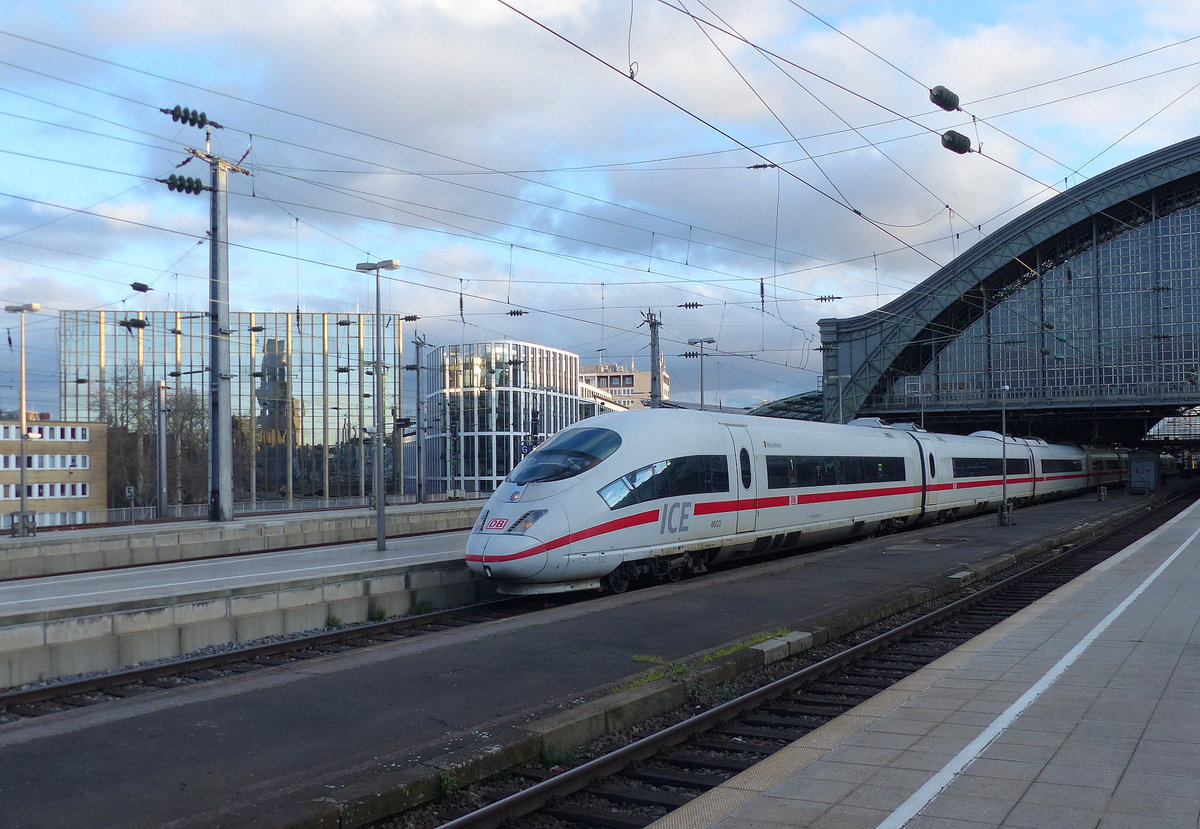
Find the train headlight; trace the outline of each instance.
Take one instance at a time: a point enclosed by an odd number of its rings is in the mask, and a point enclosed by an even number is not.
[[[547,510],[540,509],[529,511],[513,522],[505,532],[507,534],[520,535],[525,533],[542,517],[547,514]]]

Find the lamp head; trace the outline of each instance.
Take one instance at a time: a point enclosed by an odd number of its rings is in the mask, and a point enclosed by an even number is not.
[[[392,259],[375,262],[358,263],[355,268],[360,271],[391,270],[400,268],[401,264],[398,260]]]

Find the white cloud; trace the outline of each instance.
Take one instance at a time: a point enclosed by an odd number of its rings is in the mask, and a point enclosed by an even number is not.
[[[1189,36],[1190,6],[1166,0],[1121,7],[1095,2],[893,6],[831,1],[806,4],[844,36],[781,0],[711,2],[694,10],[794,63],[774,65],[750,48],[696,23],[658,3],[632,4],[623,3],[513,0],[562,39],[491,0],[257,1],[216,9],[181,0],[60,1],[0,10],[0,29],[112,62],[108,64],[7,36],[0,110],[38,120],[5,117],[0,150],[27,158],[4,189],[10,195],[129,219],[110,223],[10,199],[0,202],[0,292],[16,302],[48,291],[62,307],[128,301],[130,280],[155,281],[156,291],[141,302],[204,306],[208,247],[158,228],[205,232],[206,200],[186,201],[154,182],[204,143],[203,132],[173,123],[157,109],[178,104],[201,109],[227,127],[214,133],[213,152],[244,163],[254,177],[230,177],[231,295],[237,306],[336,311],[367,305],[373,294],[351,267],[365,257],[397,257],[406,264],[384,298],[442,341],[507,335],[587,352],[611,347],[646,356],[642,310],[658,308],[670,338],[719,334],[723,356],[714,356],[705,383],[745,402],[813,387],[811,341],[820,317],[861,313],[917,282],[990,231],[1051,194],[1044,187],[1083,166],[1088,176],[1193,134],[1200,99],[1191,93],[1200,44],[1181,44],[1095,72],[1079,73]],[[938,134],[951,127],[982,141],[985,155],[956,156],[941,149]],[[940,82],[960,93],[968,113],[942,113],[928,103],[926,87]],[[671,362],[678,396],[696,393],[696,360]],[[738,145],[749,144],[784,169],[748,170],[759,158]],[[509,318],[505,300],[539,313]],[[812,301],[821,293],[847,297],[833,306]],[[464,321],[457,316],[459,279],[464,286]],[[572,42],[618,68],[604,67]],[[194,161],[183,172],[207,176]]]

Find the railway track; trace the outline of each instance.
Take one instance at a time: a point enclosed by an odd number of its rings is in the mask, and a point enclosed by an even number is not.
[[[537,611],[547,606],[547,601],[529,597],[495,600],[465,607],[342,628],[208,654],[70,680],[0,692],[0,724],[142,695],[263,669],[302,662],[310,659],[485,622],[499,620]]]
[[[1019,573],[1003,578],[939,609],[846,648],[842,652],[644,738],[565,771],[549,769],[517,769],[507,784],[510,794],[441,824],[441,829],[584,827],[634,829],[647,825],[747,769],[961,645],[1109,557],[1179,513],[1196,498],[1195,491],[1188,491],[1114,530],[1055,555]]]

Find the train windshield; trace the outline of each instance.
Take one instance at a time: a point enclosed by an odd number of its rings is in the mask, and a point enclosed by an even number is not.
[[[558,481],[572,477],[598,464],[612,454],[621,445],[621,438],[616,432],[601,428],[578,428],[560,432],[518,464],[506,479],[509,483],[520,485],[536,482]]]

